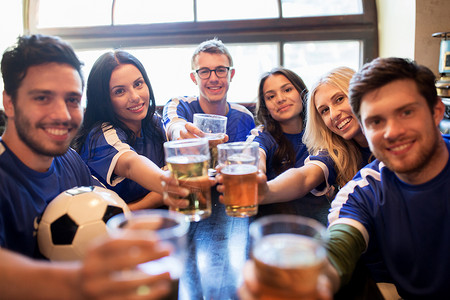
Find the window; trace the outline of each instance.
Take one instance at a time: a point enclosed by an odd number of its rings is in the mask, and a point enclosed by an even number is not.
[[[217,37],[227,45],[233,57],[236,74],[230,87],[228,101],[244,103],[256,101],[259,79],[262,73],[281,65],[296,71],[309,87],[322,74],[337,66],[345,65],[357,69],[365,62],[378,56],[377,26],[375,0],[230,0],[226,1],[208,0],[77,0],[71,1],[49,0],[28,0],[28,29],[30,33],[57,35],[70,42],[84,62],[86,78],[93,63],[104,52],[119,48],[129,51],[141,60],[148,72],[158,105],[164,105],[171,97],[183,95],[195,95],[199,92],[190,79],[190,61],[193,50],[202,41]]]

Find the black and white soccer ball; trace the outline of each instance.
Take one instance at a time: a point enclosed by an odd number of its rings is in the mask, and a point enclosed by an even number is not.
[[[76,187],[65,191],[60,194],[51,201],[44,212],[38,226],[37,235],[38,244],[41,254],[51,260],[58,261],[78,260],[83,258],[88,244],[95,238],[100,236],[107,235],[106,222],[113,216],[122,213],[128,214],[130,211],[126,203],[113,191],[99,187]]]

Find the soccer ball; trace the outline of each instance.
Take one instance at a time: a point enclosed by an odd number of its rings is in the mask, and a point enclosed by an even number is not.
[[[51,201],[45,210],[39,223],[37,233],[38,246],[41,254],[51,260],[57,261],[78,260],[83,258],[87,246],[96,237],[107,235],[106,222],[113,216],[122,213],[128,214],[130,211],[126,203],[113,191],[99,187],[76,187],[71,189],[64,191]]]

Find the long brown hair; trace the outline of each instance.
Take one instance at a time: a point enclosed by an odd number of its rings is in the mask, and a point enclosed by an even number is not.
[[[289,80],[301,96],[303,109],[300,114],[304,127],[306,108],[306,96],[308,92],[307,88],[302,79],[294,72],[286,68],[278,67],[280,68],[275,68],[261,76],[258,92],[258,100],[256,106],[256,117],[259,124],[264,125],[264,129],[272,135],[278,145],[273,158],[272,167],[278,175],[287,169],[293,167],[296,161],[296,154],[293,146],[289,140],[284,135],[279,122],[272,118],[267,108],[265,103],[263,87],[265,82],[269,77],[277,74],[282,75]],[[282,161],[288,161],[288,164],[283,164]]]

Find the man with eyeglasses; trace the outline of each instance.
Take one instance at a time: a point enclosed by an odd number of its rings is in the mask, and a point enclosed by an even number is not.
[[[227,134],[230,142],[245,140],[250,130],[255,127],[254,118],[251,112],[242,105],[227,102],[227,94],[230,83],[235,74],[232,58],[228,50],[222,42],[216,38],[201,43],[194,52],[191,62],[192,70],[190,76],[192,80],[199,88],[199,97],[180,97],[172,98],[165,106],[163,112],[163,119],[168,139],[173,140],[199,137],[204,135],[197,127],[192,124],[194,113],[205,113],[225,116],[228,118],[227,123]]]

